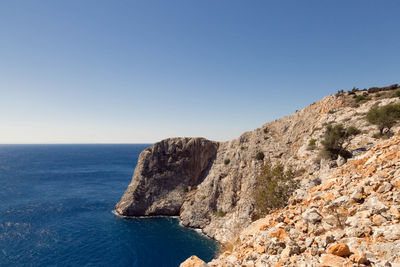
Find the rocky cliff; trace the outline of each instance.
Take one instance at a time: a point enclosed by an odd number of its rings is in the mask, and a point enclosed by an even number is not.
[[[215,156],[218,146],[216,142],[209,141],[203,138],[172,138],[160,142],[145,150],[140,154],[131,183],[128,187],[121,200],[116,206],[116,211],[120,214],[126,216],[155,215],[178,215],[185,198],[189,190],[196,187],[202,180],[211,164],[212,161]]]
[[[182,224],[189,227],[199,228],[207,235],[223,243],[234,244],[232,254],[225,254],[210,264],[226,266],[243,265],[282,263],[296,265],[291,261],[281,261],[280,255],[286,247],[291,247],[292,242],[286,243],[279,239],[272,239],[282,250],[273,245],[269,251],[270,232],[283,228],[285,238],[294,229],[285,227],[289,219],[296,222],[302,218],[305,227],[294,230],[299,231],[298,236],[306,236],[317,237],[325,233],[316,226],[312,230],[308,228],[317,216],[323,223],[326,213],[320,209],[324,202],[316,202],[310,206],[309,193],[316,186],[327,183],[337,171],[349,166],[350,162],[342,166],[346,161],[340,158],[336,161],[321,159],[319,151],[321,140],[328,124],[342,124],[346,127],[352,125],[360,129],[362,133],[346,144],[355,159],[371,152],[382,141],[371,137],[377,129],[365,121],[365,115],[371,107],[397,102],[399,98],[393,98],[392,87],[389,91],[353,92],[329,96],[291,115],[266,124],[231,141],[218,143],[202,139],[196,150],[183,145],[200,139],[169,139],[156,144],[141,154],[131,183],[116,208],[117,212],[123,215],[134,215],[179,214]],[[300,185],[291,200],[292,210],[278,210],[274,218],[279,226],[265,218],[261,219],[264,228],[255,234],[246,234],[242,232],[254,220],[254,195],[257,176],[265,160],[275,163],[279,161],[285,166],[294,170]],[[317,263],[325,252],[316,242],[307,246],[311,241],[302,240],[304,244],[297,244],[300,250],[309,249],[312,264]],[[329,245],[342,241],[346,243],[347,234],[328,240]],[[333,200],[346,192],[343,188],[333,193]],[[290,256],[299,254],[296,246],[293,252],[285,250]],[[313,139],[317,140],[316,147],[310,147],[309,142]],[[261,152],[266,156],[263,161],[255,156]],[[251,253],[259,253],[257,257],[248,257]],[[270,259],[260,257],[264,255],[275,256]],[[336,228],[323,229],[336,232]],[[243,254],[243,249],[247,249],[249,253]],[[264,247],[257,250],[256,244]],[[354,248],[349,243],[351,254]],[[263,233],[262,241],[257,240]],[[371,203],[377,199],[372,197]],[[349,192],[354,187],[348,187]],[[328,243],[323,248],[328,248]]]

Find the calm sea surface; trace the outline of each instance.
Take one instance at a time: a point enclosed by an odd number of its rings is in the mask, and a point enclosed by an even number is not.
[[[188,257],[195,254],[208,261],[214,256],[217,246],[215,242],[200,235],[194,231],[178,226],[178,219],[168,218],[126,219],[115,216],[112,211],[129,183],[139,154],[147,145],[0,145],[0,266],[176,266]]]

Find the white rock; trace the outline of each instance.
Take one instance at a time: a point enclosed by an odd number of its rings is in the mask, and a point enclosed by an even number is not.
[[[306,210],[302,215],[303,220],[307,223],[311,223],[314,224],[321,221],[323,217],[321,215],[316,208],[314,208],[312,209]]]

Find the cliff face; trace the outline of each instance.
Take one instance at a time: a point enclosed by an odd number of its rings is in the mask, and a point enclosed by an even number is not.
[[[322,182],[329,177],[337,165],[336,162],[321,160],[319,154],[319,149],[310,150],[308,144],[311,139],[321,140],[325,130],[325,126],[331,123],[347,126],[354,125],[363,132],[351,141],[348,148],[356,154],[366,150],[376,143],[376,139],[372,138],[372,133],[376,130],[374,126],[367,123],[365,119],[365,114],[371,107],[379,102],[383,105],[398,100],[389,98],[380,100],[371,100],[357,107],[351,106],[354,102],[353,97],[344,97],[328,96],[312,105],[284,118],[265,124],[260,128],[243,134],[237,139],[227,142],[220,143],[215,159],[209,171],[200,185],[188,196],[183,204],[180,215],[183,225],[202,229],[203,233],[223,243],[233,240],[243,228],[251,223],[254,209],[254,195],[257,175],[263,163],[255,157],[258,152],[263,152],[266,159],[274,163],[280,161],[285,167],[291,167],[297,174],[297,178],[301,183],[301,188],[295,193],[304,195],[314,185]],[[225,164],[226,159],[230,160],[229,164]]]
[[[326,184],[345,162],[344,160],[332,161],[321,159],[319,155],[320,142],[328,124],[342,124],[346,127],[353,125],[360,129],[361,133],[346,146],[352,152],[354,160],[362,156],[382,141],[371,137],[376,128],[365,121],[365,115],[372,106],[397,102],[398,98],[385,97],[385,92],[369,94],[370,101],[356,103],[352,95],[329,96],[287,117],[265,124],[261,128],[245,133],[237,139],[227,142],[216,143],[203,139],[196,149],[183,149],[187,143],[197,139],[169,139],[156,144],[141,154],[131,184],[116,208],[117,212],[124,215],[179,215],[183,225],[202,229],[203,233],[223,243],[235,241],[242,230],[252,223],[256,178],[264,161],[255,159],[258,152],[263,152],[266,160],[275,163],[279,161],[286,167],[292,167],[301,186],[291,199],[291,205],[298,205],[295,210],[281,210],[285,217],[276,215],[276,221],[281,224],[285,218],[299,220],[305,216],[304,223],[307,227],[313,221],[325,218],[326,212],[318,209],[326,205],[322,202],[315,202],[309,207],[307,203],[310,189],[321,184]],[[284,244],[280,241],[273,244],[263,242],[272,242],[269,233],[264,233],[262,242],[257,239],[257,235],[244,235],[235,248],[238,254],[226,255],[214,264],[222,265],[251,264],[252,258],[242,258],[243,247],[259,254],[252,262],[260,261],[260,255],[277,255],[282,252],[278,247],[287,248],[291,243]],[[300,232],[299,236],[310,235],[317,236],[323,233],[317,229],[305,231],[304,227],[295,230]],[[319,245],[313,251],[311,257],[325,253]],[[317,147],[311,150],[308,144],[311,139],[317,139]],[[339,198],[345,191],[340,187],[332,197]],[[292,229],[283,227],[286,234],[295,233]],[[265,248],[256,251],[256,241]],[[274,263],[277,257],[273,257],[263,263]],[[262,231],[268,231],[276,223],[272,223]],[[335,237],[335,242],[342,241],[342,237]],[[202,157],[192,162],[192,157]],[[328,231],[335,231],[335,228],[327,228]],[[348,193],[354,187],[348,187]],[[394,127],[395,132],[400,128]]]
[[[218,144],[203,138],[174,138],[162,141],[145,150],[140,154],[131,183],[119,202],[116,206],[116,211],[120,214],[126,216],[153,215],[178,215],[181,207],[188,192],[188,188],[196,186],[202,179],[217,151]]]

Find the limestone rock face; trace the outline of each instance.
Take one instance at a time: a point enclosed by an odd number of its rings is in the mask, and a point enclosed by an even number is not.
[[[178,215],[181,207],[189,191],[200,183],[216,153],[218,147],[218,143],[201,138],[170,138],[155,144],[142,152],[139,157],[137,165],[131,182],[119,203],[116,206],[116,212],[122,215],[129,216],[154,215]]]

